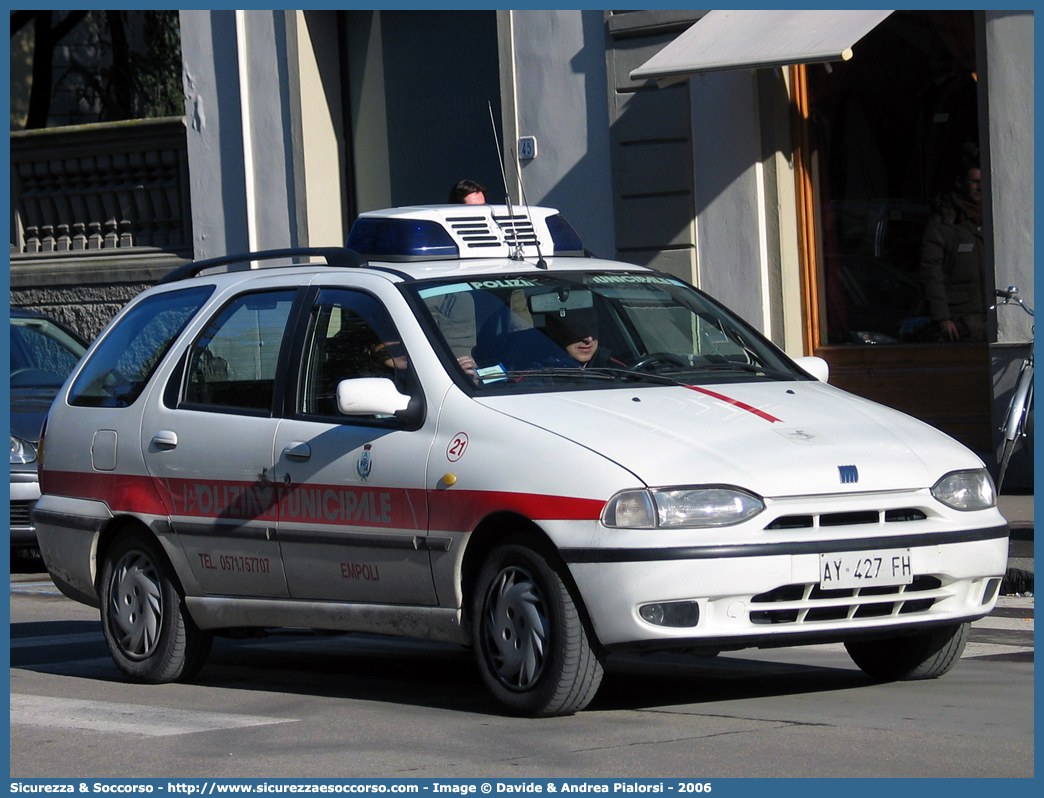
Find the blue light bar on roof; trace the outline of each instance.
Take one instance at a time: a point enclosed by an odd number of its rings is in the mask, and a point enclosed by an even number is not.
[[[556,214],[546,218],[546,223],[554,245],[554,254],[583,254],[584,248],[582,241],[579,236],[562,215]]]
[[[353,225],[346,244],[347,248],[371,258],[398,261],[459,257],[458,247],[445,229],[436,221],[395,218],[391,219],[373,218],[358,218]]]

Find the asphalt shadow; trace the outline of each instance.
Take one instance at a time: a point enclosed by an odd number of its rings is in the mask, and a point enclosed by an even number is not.
[[[470,651],[457,645],[360,634],[324,634],[290,630],[250,639],[216,638],[207,664],[189,683],[205,687],[385,702],[488,715],[501,715],[505,713],[486,691]],[[708,657],[676,653],[645,656],[610,655],[603,683],[591,709],[607,711],[707,703],[758,697],[830,692],[874,684],[857,670],[748,660],[730,656]],[[56,621],[11,624],[11,667],[112,683],[126,681],[110,659],[98,621]]]

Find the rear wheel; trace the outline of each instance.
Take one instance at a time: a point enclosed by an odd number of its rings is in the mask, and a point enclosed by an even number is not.
[[[855,641],[844,643],[847,651],[857,666],[872,678],[884,681],[933,679],[945,674],[959,661],[967,642],[970,630],[970,623],[961,623],[911,635],[879,640]]]
[[[572,595],[561,575],[536,546],[527,540],[500,545],[490,553],[483,565],[472,597],[473,642],[479,669],[486,684],[499,701],[517,713],[539,717],[569,715],[588,705],[596,693],[602,679],[602,666],[594,651]]]
[[[142,533],[129,533],[120,537],[109,550],[104,560],[100,580],[101,615],[102,628],[110,653],[119,669],[133,681],[156,683],[188,680],[203,666],[210,649],[212,635],[199,629],[185,610],[183,599],[175,583],[172,569],[156,541]]]

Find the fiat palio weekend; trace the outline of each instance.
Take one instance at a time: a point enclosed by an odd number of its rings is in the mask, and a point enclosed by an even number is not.
[[[574,230],[551,208],[427,206],[364,213],[354,225],[345,249],[254,253],[190,264],[130,302],[99,337],[55,401],[47,423],[40,467],[43,493],[35,511],[40,547],[52,578],[67,596],[100,608],[104,636],[116,664],[129,678],[152,683],[188,679],[202,667],[214,635],[250,628],[294,627],[413,636],[470,645],[488,689],[510,710],[531,715],[563,715],[586,707],[598,688],[606,655],[616,651],[721,650],[841,641],[859,667],[876,679],[932,678],[949,670],[961,655],[971,622],[993,609],[1006,563],[1008,533],[985,466],[973,453],[927,424],[829,386],[823,360],[791,359],[735,315],[676,276],[587,256]]]

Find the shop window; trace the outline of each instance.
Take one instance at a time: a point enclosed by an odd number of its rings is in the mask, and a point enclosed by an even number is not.
[[[855,345],[935,342],[943,339],[922,268],[922,237],[931,216],[952,190],[966,154],[977,155],[978,119],[973,12],[896,12],[857,44],[852,61],[807,67],[808,126],[812,180],[815,192],[817,284],[819,321],[815,345]],[[962,252],[975,245],[977,276],[951,293],[965,292],[965,310],[985,316],[986,296],[979,204],[979,239],[962,244]],[[962,340],[984,340],[981,323],[976,330],[963,332]]]

